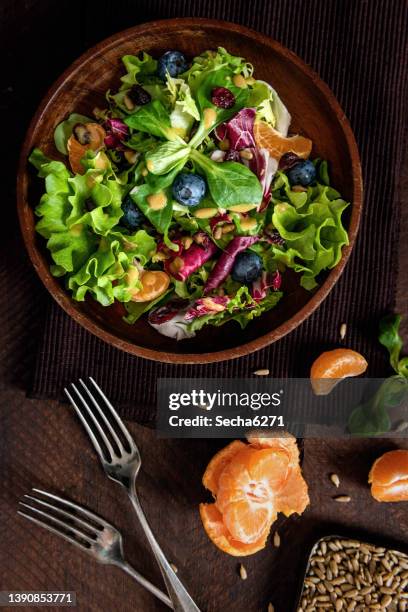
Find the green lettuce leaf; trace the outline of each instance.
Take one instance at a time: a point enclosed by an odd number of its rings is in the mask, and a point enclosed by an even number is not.
[[[123,319],[126,323],[130,324],[134,324],[142,315],[150,311],[153,307],[157,306],[161,306],[167,302],[172,293],[172,288],[169,288],[169,290],[155,299],[149,302],[137,302],[129,301],[124,304],[125,308],[128,313]]]
[[[259,205],[262,201],[263,193],[261,185],[255,174],[242,164],[235,162],[229,162],[217,163],[196,150],[192,150],[190,155],[194,162],[206,176],[207,182],[212,198],[219,207],[226,208],[233,205],[240,204],[255,204]]]
[[[263,300],[256,302],[250,294],[247,286],[241,286],[234,297],[229,303],[226,310],[218,313],[206,315],[198,317],[188,324],[189,331],[197,331],[209,323],[215,326],[220,326],[230,321],[236,321],[243,330],[250,321],[276,306],[282,296],[282,292],[272,292],[266,296]]]
[[[122,57],[122,61],[127,72],[121,79],[122,83],[121,90],[129,89],[136,84],[143,84],[147,77],[150,77],[156,74],[157,70],[157,60],[153,59],[148,53],[143,52],[140,57],[133,55],[126,55]]]
[[[253,72],[253,68],[251,64],[247,62],[244,58],[238,56],[234,56],[226,51],[224,47],[218,47],[217,51],[208,50],[193,59],[190,67],[182,76],[188,83],[193,94],[195,94],[202,81],[209,72],[225,69],[234,74],[242,74],[246,78],[251,76]]]
[[[125,118],[125,123],[130,127],[135,130],[148,133],[155,136],[169,140],[175,140],[178,138],[176,130],[171,126],[169,113],[163,104],[160,100],[152,100],[151,102],[141,107],[133,114]]]
[[[176,129],[177,133],[183,138],[189,134],[194,122],[200,120],[200,115],[196,103],[191,94],[190,88],[185,80],[181,78],[173,78],[167,72],[166,82],[166,86],[169,93],[169,98],[172,108],[170,119],[171,126]]]
[[[142,288],[139,279],[139,269],[135,263],[136,258],[142,266],[146,264],[154,253],[156,248],[154,239],[144,230],[139,230],[134,236],[125,236],[118,232],[112,232],[108,235],[100,239],[98,247],[79,270],[68,278],[68,286],[76,300],[83,301],[89,292],[103,307],[112,304],[115,299],[122,302],[130,301],[133,291]]]
[[[301,285],[305,288],[310,290],[317,286],[316,278],[321,271],[335,267],[341,259],[342,247],[348,244],[348,235],[342,224],[342,213],[348,205],[337,192],[328,186],[318,184],[314,187],[309,187],[307,192],[293,192],[285,175],[281,173],[275,184],[273,194],[273,207],[272,222],[285,242],[284,246],[272,246],[275,259],[302,274]]]
[[[150,173],[157,175],[162,175],[166,174],[182,163],[185,164],[188,159],[190,152],[190,148],[188,145],[174,141],[170,141],[161,144],[153,150],[146,153],[146,165]]]

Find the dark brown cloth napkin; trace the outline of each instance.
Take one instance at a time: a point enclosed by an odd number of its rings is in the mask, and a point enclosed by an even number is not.
[[[290,48],[313,67],[333,90],[351,122],[358,142],[363,166],[365,193],[362,225],[355,249],[342,277],[318,311],[292,333],[270,347],[244,358],[205,366],[176,366],[135,358],[108,346],[73,322],[55,303],[51,303],[38,353],[31,395],[40,398],[60,398],[63,386],[80,376],[93,375],[121,409],[123,416],[141,422],[150,421],[154,412],[156,381],[158,377],[247,377],[258,368],[268,368],[274,377],[307,376],[312,359],[321,351],[338,345],[340,323],[348,323],[347,344],[367,356],[370,376],[380,376],[388,374],[386,356],[376,341],[378,320],[382,314],[392,308],[395,291],[399,213],[396,188],[401,166],[407,93],[407,8],[404,0],[378,1],[291,0],[179,1],[150,0],[149,2],[125,3],[131,15],[126,25],[158,18],[192,16],[217,18],[238,22],[267,34]],[[98,3],[99,20],[113,7],[113,2]],[[88,28],[93,23],[85,5],[81,20]]]

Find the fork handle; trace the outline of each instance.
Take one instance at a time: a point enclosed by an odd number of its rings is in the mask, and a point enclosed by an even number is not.
[[[142,586],[165,604],[170,608],[173,609],[173,605],[171,601],[167,595],[162,591],[154,585],[138,572],[127,562],[123,561],[114,565],[116,565],[128,574],[137,582]]]
[[[128,494],[140,523],[158,563],[172,603],[173,607],[176,612],[201,612],[177,576],[167,560],[154,535],[148,523],[136,492],[134,482],[128,490]]]

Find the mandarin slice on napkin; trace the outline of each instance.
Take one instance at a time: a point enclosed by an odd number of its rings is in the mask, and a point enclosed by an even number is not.
[[[408,501],[408,450],[399,449],[387,452],[377,459],[374,463],[369,474],[368,482],[371,484],[371,494],[377,501],[386,502]]]
[[[234,556],[250,555],[264,548],[270,529],[279,512],[283,512],[288,516],[295,512],[301,514],[309,503],[307,485],[302,476],[299,461],[299,453],[295,438],[289,435],[279,438],[266,438],[255,434],[249,436],[249,444],[236,440],[217,453],[209,463],[203,477],[203,485],[210,490],[215,500],[214,504],[200,504],[200,514],[206,533],[214,544],[223,551]]]
[[[350,349],[344,348],[339,348],[330,351],[324,352],[315,360],[311,367],[310,378],[313,390],[316,395],[326,395],[331,392],[334,386],[344,378],[356,376],[360,375],[366,371],[368,364],[364,357],[359,353]]]

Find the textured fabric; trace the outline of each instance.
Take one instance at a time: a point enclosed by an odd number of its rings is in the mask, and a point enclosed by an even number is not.
[[[60,397],[63,385],[81,375],[93,374],[120,407],[124,415],[141,422],[151,419],[155,397],[155,385],[157,377],[246,377],[258,368],[269,368],[273,376],[307,376],[312,359],[320,352],[338,343],[340,323],[348,322],[347,344],[362,352],[368,359],[370,376],[381,376],[387,373],[385,354],[375,341],[378,318],[393,306],[395,288],[399,215],[396,193],[396,180],[400,173],[407,99],[407,10],[405,1],[379,1],[286,0],[220,1],[188,0],[180,1],[151,0],[137,3],[137,16],[133,3],[123,3],[139,23],[156,18],[197,16],[230,20],[253,28],[271,36],[295,52],[315,69],[333,90],[350,121],[358,142],[363,168],[365,204],[361,228],[354,251],[339,282],[319,309],[289,336],[263,350],[244,358],[206,366],[173,366],[135,358],[110,347],[91,335],[75,323],[54,303],[50,305],[43,337],[39,350],[32,391],[35,397]]]

